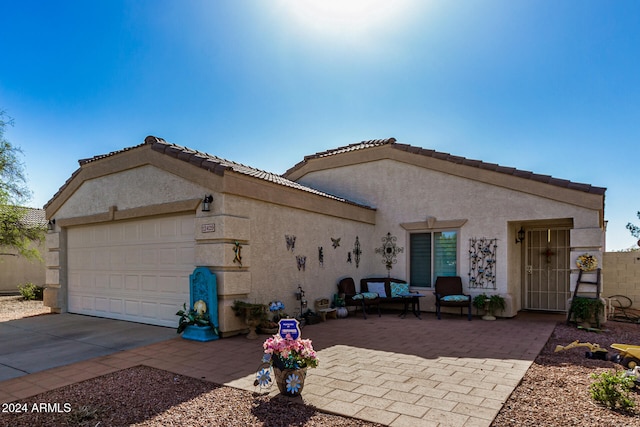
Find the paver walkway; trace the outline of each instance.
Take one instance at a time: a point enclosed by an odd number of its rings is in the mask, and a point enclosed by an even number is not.
[[[496,415],[548,339],[557,322],[563,320],[562,316],[543,314],[521,313],[515,318],[488,322],[476,318],[469,323],[465,317],[446,315],[439,322],[432,314],[425,314],[421,320],[408,316],[404,320],[389,312],[380,317],[337,319],[306,327],[302,331],[303,337],[312,339],[320,361],[319,368],[309,369],[302,397],[303,402],[322,410],[395,426],[489,426]],[[255,372],[262,356],[262,343],[266,336],[254,341],[240,336],[205,343],[194,342],[177,338],[5,381],[0,383],[0,403],[28,397],[65,385],[141,364],[252,391]]]

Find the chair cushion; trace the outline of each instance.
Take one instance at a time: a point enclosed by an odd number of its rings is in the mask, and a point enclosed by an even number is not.
[[[353,300],[370,299],[374,299],[378,298],[378,294],[374,292],[365,292],[363,293],[357,294],[352,297]]]
[[[399,295],[409,293],[409,284],[407,283],[399,283],[391,282],[390,285],[391,293],[391,297],[394,298],[399,297]]]
[[[448,295],[441,298],[440,299],[441,301],[454,302],[465,302],[469,300],[469,296],[463,295]]]
[[[385,298],[387,297],[385,289],[385,283],[383,282],[369,282],[367,285],[368,291],[373,293],[377,293],[381,298]]]

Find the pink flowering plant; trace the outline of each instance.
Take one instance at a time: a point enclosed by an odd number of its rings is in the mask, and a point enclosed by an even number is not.
[[[269,362],[280,369],[296,369],[308,367],[313,368],[317,367],[318,363],[317,355],[312,346],[312,341],[308,339],[300,339],[302,338],[293,339],[289,333],[284,338],[277,334],[266,340],[263,345],[264,351],[263,362]]]

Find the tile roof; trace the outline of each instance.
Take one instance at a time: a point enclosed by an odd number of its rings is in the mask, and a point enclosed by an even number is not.
[[[372,209],[371,207],[347,200],[347,199],[311,188],[290,180],[276,174],[254,168],[209,154],[178,145],[170,143],[161,138],[153,136],[147,136],[142,144],[105,154],[95,156],[91,158],[79,160],[80,166],[109,157],[146,145],[151,145],[151,149],[158,152],[181,160],[221,176],[227,171],[231,171],[287,187],[299,190],[345,203]],[[69,179],[65,185],[68,185]]]
[[[47,221],[45,215],[45,210],[43,209],[24,207],[19,207],[20,209],[24,209],[24,215],[21,222],[25,225],[31,227],[43,227],[47,225]],[[7,207],[8,209],[15,208],[15,206],[2,205],[0,209]]]
[[[310,155],[304,157],[304,160],[295,165],[284,173],[283,176],[287,176],[291,173],[303,167],[309,160],[322,158],[365,149],[387,145],[395,149],[415,154],[434,158],[447,161],[458,164],[496,172],[566,188],[593,194],[604,195],[607,188],[593,186],[589,184],[578,183],[567,180],[560,179],[547,175],[543,175],[514,168],[453,155],[446,153],[405,144],[397,143],[395,138],[388,138],[386,139],[380,139],[364,141]]]

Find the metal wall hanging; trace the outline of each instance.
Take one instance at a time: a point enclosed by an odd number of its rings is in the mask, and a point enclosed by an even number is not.
[[[286,244],[287,250],[289,250],[293,252],[295,247],[296,236],[292,235],[285,235]]]
[[[240,268],[241,266],[242,268],[242,258],[241,251],[242,247],[240,243],[236,240],[234,243],[234,257],[233,262],[234,264],[238,263]]]
[[[397,262],[396,258],[397,254],[402,253],[405,248],[399,247],[396,244],[397,238],[389,233],[381,239],[383,243],[381,247],[375,249],[375,252],[382,255],[382,262],[386,265],[389,275],[393,265]]]
[[[351,264],[352,262],[352,256],[351,252],[348,252],[347,255],[347,263]]]
[[[357,235],[356,240],[354,246],[353,252],[355,260],[356,268],[358,268],[359,267],[360,257],[362,253],[358,236]]]
[[[318,247],[318,257],[320,266],[323,267],[324,265],[324,260],[323,247]]]
[[[306,266],[306,256],[296,256],[296,261],[298,270],[300,271],[300,270],[304,271]]]
[[[340,242],[341,238],[336,238],[338,239],[331,238],[332,242],[332,245],[334,249],[335,249],[340,246]]]
[[[469,261],[470,265],[469,270],[469,282],[471,288],[496,289],[496,267],[497,239],[479,238],[470,238]]]

